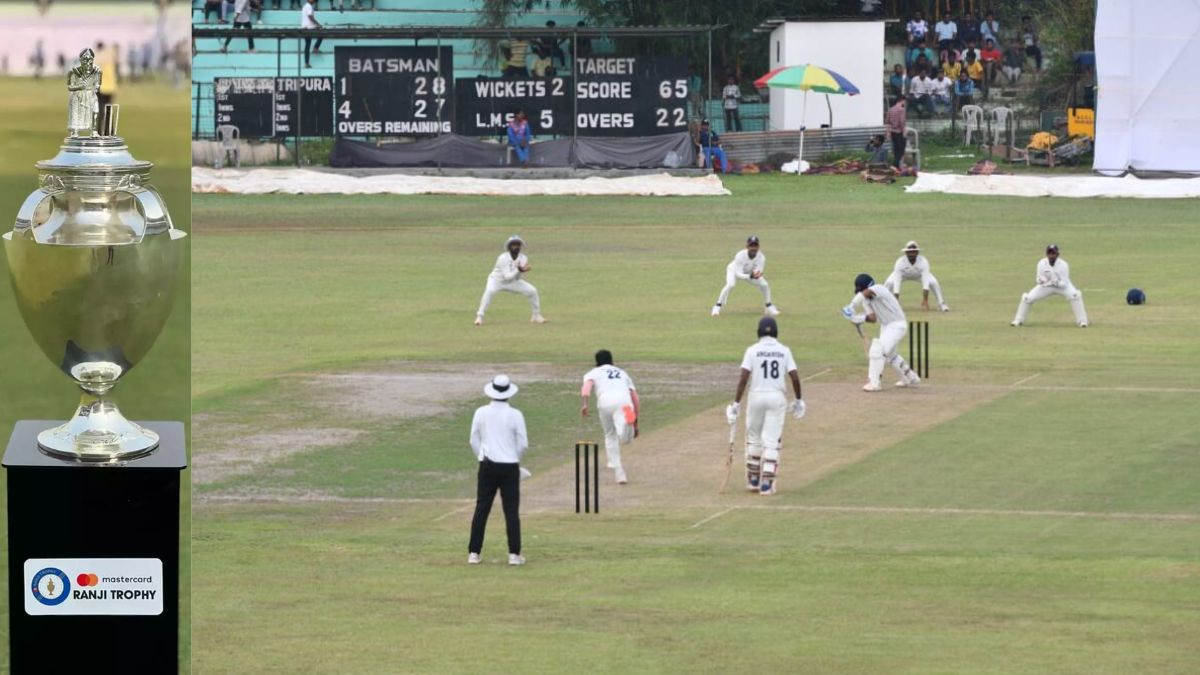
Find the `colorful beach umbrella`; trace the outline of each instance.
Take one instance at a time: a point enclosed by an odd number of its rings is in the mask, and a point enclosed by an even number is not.
[[[802,162],[804,142],[804,120],[806,113],[807,95],[810,90],[825,94],[846,95],[855,95],[860,93],[858,88],[843,76],[829,69],[809,64],[776,68],[756,80],[754,84],[756,88],[782,88],[795,89],[804,91],[797,173],[801,175],[800,166]]]

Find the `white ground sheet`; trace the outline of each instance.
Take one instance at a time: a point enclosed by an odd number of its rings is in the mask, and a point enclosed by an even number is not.
[[[392,174],[357,177],[337,173],[295,169],[216,170],[202,167],[192,167],[192,191],[196,193],[226,193],[249,194],[281,193],[294,194],[442,194],[508,196],[543,195],[629,195],[652,196],[722,196],[731,194],[716,175],[693,177],[678,177],[667,174],[643,175],[613,178],[593,177],[574,179],[494,179],[465,177]]]
[[[922,173],[906,191],[910,193],[940,193],[1034,197],[1066,197],[1077,198],[1100,197],[1149,198],[1200,198],[1200,178],[1140,179],[1130,175],[1122,177],[1109,177],[1086,175],[1056,176],[1014,176],[1002,175],[982,176]]]

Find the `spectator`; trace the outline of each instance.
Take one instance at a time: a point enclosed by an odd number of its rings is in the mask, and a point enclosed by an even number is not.
[[[709,121],[705,118],[701,124],[696,142],[708,166],[715,169],[714,158],[720,161],[721,171],[727,174],[730,170],[730,165],[727,157],[720,143],[719,135],[711,130]]]
[[[979,91],[985,91],[984,82],[984,69],[981,63],[975,57],[974,53],[968,53],[966,61],[963,66],[963,72],[965,72],[973,83],[975,89]]]
[[[236,0],[223,0],[223,3],[221,11],[221,23],[225,23],[228,22],[229,18],[235,14],[236,4]]]
[[[895,64],[892,73],[889,78],[889,89],[893,100],[904,97],[907,93],[907,81],[902,64]]]
[[[990,88],[995,82],[1003,56],[1002,52],[999,50],[992,39],[987,39],[984,48],[981,53],[981,58],[984,69],[984,82]]]
[[[1004,54],[1002,70],[1009,84],[1015,84],[1020,78],[1024,64],[1025,58],[1024,50],[1020,38],[1014,38],[1012,43]]]
[[[908,21],[906,25],[907,43],[910,48],[917,44],[925,41],[929,26],[921,10],[917,10],[914,14],[913,18]]]
[[[1022,17],[1022,26],[1020,32],[1020,37],[1024,47],[1026,55],[1034,58],[1035,62],[1035,72],[1040,72],[1042,69],[1042,54],[1038,42],[1038,38],[1037,31],[1030,16],[1027,15]]]
[[[934,51],[926,45],[926,40],[923,38],[917,41],[917,46],[909,51],[908,65],[910,72],[916,72],[918,67],[924,67],[928,68],[932,66],[936,57]],[[918,66],[918,62],[921,58],[925,59],[924,66]]]
[[[882,135],[878,134],[873,136],[868,142],[864,150],[869,154],[867,164],[888,164],[888,151],[884,143],[886,138]]]
[[[861,4],[861,14],[868,16],[873,16],[881,14],[883,0],[860,0]]]
[[[933,81],[928,75],[928,71],[922,70],[914,77],[910,83],[909,94],[908,98],[912,100],[915,113],[920,117],[927,117],[933,110],[931,95],[933,91]]]
[[[527,166],[530,158],[530,145],[532,138],[532,133],[528,123],[526,113],[519,109],[507,126],[507,137],[509,146],[513,148],[521,166]]]
[[[33,52],[29,60],[31,66],[33,70],[35,79],[41,79],[45,66],[45,60],[44,43],[42,39],[38,39]]]
[[[697,69],[693,66],[688,80],[689,96],[693,110],[693,114],[698,114],[701,109],[703,102],[703,79],[700,75]]]
[[[958,75],[962,68],[962,64],[958,62],[956,53],[953,50],[948,53],[947,59],[942,65],[941,70],[945,75],[953,81],[957,79]]]
[[[561,45],[561,40],[555,36],[547,36],[540,39],[538,45],[540,48],[541,57],[551,59],[552,65],[555,60],[564,68],[566,67],[566,55]],[[556,21],[550,20],[545,23],[547,29],[556,29]]]
[[[739,107],[741,95],[742,95],[735,76],[731,75],[727,78],[727,83],[722,92],[723,106],[725,121],[725,130],[728,132],[733,131],[742,132],[742,125],[740,120]]]
[[[958,23],[959,29],[959,34],[958,39],[961,44],[967,44],[971,43],[978,44],[981,42],[981,29],[979,23],[973,14],[968,13],[963,15],[962,20]]]
[[[913,64],[910,71],[915,73],[928,72],[938,67],[930,62],[923,53]]]
[[[949,114],[953,109],[952,89],[953,81],[947,78],[943,71],[939,71],[936,78],[930,83],[932,108],[935,115],[942,114]],[[939,107],[942,109],[939,114]]]
[[[954,49],[958,34],[958,28],[956,23],[948,16],[941,20],[935,25],[934,30],[938,42],[939,60],[943,62],[947,60],[947,54]]]
[[[959,55],[960,62],[965,61],[969,55],[973,55],[976,61],[981,61],[981,51],[976,47],[976,43],[973,41],[968,41]]]
[[[906,100],[901,98],[889,109],[886,118],[886,124],[892,144],[893,158],[893,165],[898,168],[906,150],[906,140],[905,136],[906,124]]]
[[[301,11],[301,29],[318,29],[322,27],[315,17],[315,10],[316,0],[306,0]],[[311,51],[319,53],[322,40],[319,36],[313,46],[311,37],[306,36],[304,39],[304,55],[305,67],[311,68],[310,57],[310,47],[312,47]]]
[[[991,39],[996,46],[1001,45],[1000,32],[1000,26],[995,17],[994,13],[989,11],[985,14],[985,19],[980,26],[980,32],[981,36],[984,40]]]
[[[209,22],[211,14],[215,13],[218,19],[218,23],[222,24],[226,23],[224,8],[224,0],[205,0],[203,11],[205,23]]]
[[[956,80],[954,89],[958,104],[959,111],[965,105],[971,104],[974,96],[974,84],[965,70],[959,74],[958,80]]]
[[[525,78],[529,75],[526,63],[530,48],[530,43],[524,39],[519,37],[513,40],[500,42],[500,48],[505,57],[502,73],[504,78]]]
[[[252,30],[252,21],[250,7],[250,0],[236,0],[233,27],[233,31],[240,27],[248,31]],[[247,35],[249,53],[255,53],[254,42],[252,34]],[[231,33],[226,39],[220,51],[225,54],[233,38]]]
[[[540,42],[533,45],[533,49],[535,57],[533,61],[532,72],[534,76],[540,78],[551,77],[555,75],[556,71],[551,58],[544,45]]]

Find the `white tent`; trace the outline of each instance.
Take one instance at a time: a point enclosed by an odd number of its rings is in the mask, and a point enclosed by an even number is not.
[[[1200,173],[1200,78],[1195,73],[1200,60],[1200,0],[1099,0],[1096,23],[1096,60],[1098,95],[1094,170],[1110,175],[1127,171]]]

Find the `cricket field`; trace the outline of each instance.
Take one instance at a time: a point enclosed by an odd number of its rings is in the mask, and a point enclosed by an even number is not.
[[[1194,202],[918,196],[844,177],[746,176],[725,179],[733,196],[721,198],[508,198],[196,195],[193,204],[193,664],[196,672],[476,672],[1180,673],[1200,670],[1200,357],[1193,275],[1200,238]],[[719,319],[708,316],[730,259],[751,233],[760,235],[784,341],[798,360],[809,414],[786,423],[778,495],[763,498],[740,490],[740,442],[730,491],[718,495],[728,444],[723,414],[762,308],[757,290],[741,285]],[[901,293],[909,318],[930,322],[931,378],[914,388],[864,392],[866,364],[859,336],[839,315],[859,271],[883,280],[908,239],[919,241],[945,291],[951,313],[924,313],[915,283]],[[513,376],[532,440],[522,498],[526,567],[507,567],[500,507],[494,509],[482,566],[465,565],[475,463],[466,438],[484,383],[497,371]],[[580,378],[602,346],[635,378],[643,404],[642,437],[624,452],[628,486],[602,475],[601,515],[574,514],[573,443],[601,438],[596,420],[578,418]],[[533,326],[523,297],[500,294],[481,328],[471,326],[486,276],[509,234],[523,235],[548,324]],[[1008,324],[1048,242],[1058,243],[1087,304],[1092,326],[1079,330],[1061,297],[1041,302],[1021,329]],[[1125,291],[1145,288],[1149,305],[1126,306]]]

